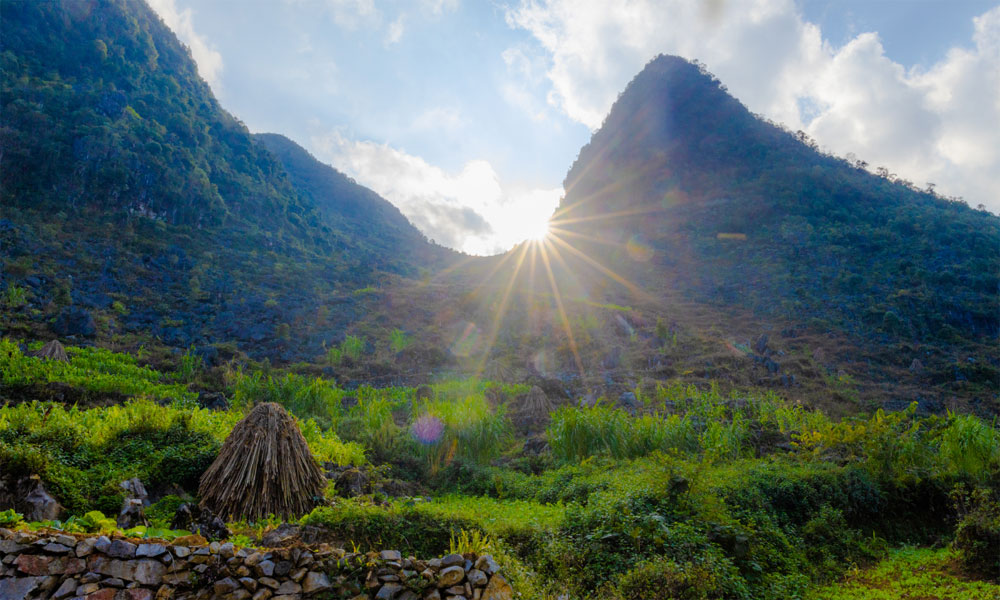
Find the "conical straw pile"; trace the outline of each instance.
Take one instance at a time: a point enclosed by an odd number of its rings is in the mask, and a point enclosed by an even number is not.
[[[287,518],[298,517],[310,511],[322,498],[326,480],[321,470],[312,456],[307,443],[290,415],[277,403],[261,403],[234,427],[224,443],[217,458],[202,476],[199,488],[201,504],[226,519],[255,521],[272,514]]]

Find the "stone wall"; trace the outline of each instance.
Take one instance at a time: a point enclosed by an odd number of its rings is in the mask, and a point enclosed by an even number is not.
[[[206,543],[198,536],[181,537],[171,543],[100,536],[77,536],[53,532],[31,532],[0,529],[0,600],[56,599],[121,600],[219,599],[224,600],[292,600],[312,598],[338,598],[358,600],[511,600],[514,592],[490,555],[454,554],[426,561],[403,557],[396,550],[358,554],[328,545],[268,549],[234,548],[231,543]]]

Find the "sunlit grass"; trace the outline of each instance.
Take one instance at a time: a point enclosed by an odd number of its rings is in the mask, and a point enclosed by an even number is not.
[[[995,600],[1000,597],[1000,586],[981,581],[969,580],[961,576],[956,566],[956,558],[952,550],[946,549],[901,548],[890,552],[890,556],[870,569],[852,569],[845,577],[843,581],[814,590],[806,597],[810,600],[899,600],[903,599],[924,600]]]

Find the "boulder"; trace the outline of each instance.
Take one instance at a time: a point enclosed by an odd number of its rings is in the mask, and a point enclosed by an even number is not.
[[[208,539],[227,539],[230,533],[223,520],[207,508],[191,503],[186,503],[179,506],[175,514],[171,525],[171,529],[181,529],[197,533]]]
[[[47,491],[37,475],[18,478],[16,481],[0,478],[0,506],[10,506],[24,515],[25,520],[30,521],[59,520],[65,511],[62,506]]]
[[[53,332],[60,336],[72,336],[93,337],[96,333],[96,324],[90,312],[84,309],[70,306],[63,308],[51,326]]]
[[[123,506],[117,518],[117,526],[123,529],[129,529],[141,525],[147,525],[148,523],[144,514],[142,501],[137,498],[126,498],[123,503]]]
[[[276,528],[265,533],[261,540],[261,544],[266,547],[279,547],[288,545],[297,539],[301,532],[301,526],[288,523],[283,523]]]
[[[338,476],[335,482],[335,489],[338,495],[349,498],[363,495],[371,492],[371,485],[369,477],[363,472],[356,468],[352,468],[345,471]]]
[[[205,392],[203,391],[199,393],[197,401],[202,408],[213,410],[227,410],[229,407],[229,402],[224,393],[218,392]]]

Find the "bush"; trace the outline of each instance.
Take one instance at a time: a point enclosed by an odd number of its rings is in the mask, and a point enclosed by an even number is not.
[[[956,507],[961,517],[957,526],[953,545],[964,568],[976,575],[1000,582],[1000,504],[989,490],[981,488],[968,492],[962,487],[955,491]]]
[[[751,595],[742,583],[736,569],[723,557],[716,552],[707,552],[696,562],[679,563],[666,557],[659,557],[641,564],[620,577],[616,588],[610,596],[616,600],[671,600],[750,599]]]

